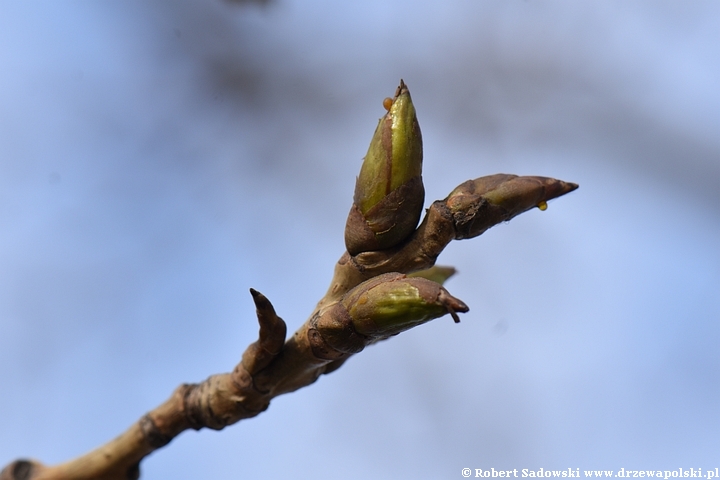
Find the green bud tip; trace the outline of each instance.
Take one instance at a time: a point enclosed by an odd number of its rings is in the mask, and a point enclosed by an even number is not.
[[[420,129],[416,116],[416,112],[408,89],[402,79],[393,98],[384,100],[383,105],[388,111],[379,121],[357,180],[355,196],[355,202],[361,212],[365,214],[386,196],[414,177],[422,175],[422,141]]]
[[[422,183],[422,138],[413,103],[407,87],[402,79],[393,99],[387,98],[382,102],[387,112],[379,121],[356,182],[353,205],[348,216],[345,232],[346,250],[352,255],[368,251],[384,250],[395,246],[406,240],[416,228],[423,210],[424,198],[424,187]]]

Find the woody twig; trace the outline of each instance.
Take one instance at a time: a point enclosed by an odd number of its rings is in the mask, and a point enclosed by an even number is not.
[[[260,328],[258,340],[247,347],[239,363],[231,372],[210,376],[201,383],[180,385],[164,403],[143,416],[126,431],[106,444],[78,458],[59,465],[47,466],[36,460],[16,460],[0,471],[0,480],[126,480],[140,478],[140,462],[151,453],[165,446],[184,430],[207,428],[217,430],[262,413],[276,396],[302,388],[340,367],[349,357],[362,351],[366,346],[447,314],[459,323],[458,313],[468,312],[467,305],[450,294],[441,284],[454,272],[454,268],[434,266],[438,256],[451,241],[476,237],[495,225],[536,207],[545,210],[548,201],[576,189],[578,185],[549,178],[498,174],[467,181],[461,184],[444,199],[432,203],[418,227],[424,204],[424,190],[422,178],[422,137],[408,88],[402,80],[394,96],[382,102],[387,111],[380,119],[357,180],[354,199],[345,229],[346,250],[337,263],[329,289],[302,326],[286,341],[286,325],[263,294],[251,289]]]

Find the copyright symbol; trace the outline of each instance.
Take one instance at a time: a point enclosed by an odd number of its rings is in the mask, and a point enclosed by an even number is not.
[[[472,472],[470,468],[464,468],[462,471],[462,476],[465,477],[470,477]]]

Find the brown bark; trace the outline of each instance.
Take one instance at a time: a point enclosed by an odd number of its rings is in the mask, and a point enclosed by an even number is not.
[[[251,289],[260,327],[259,339],[245,350],[242,359],[232,372],[211,376],[201,383],[180,385],[167,401],[142,417],[125,432],[101,447],[78,458],[59,465],[47,466],[35,460],[18,460],[5,467],[0,474],[0,480],[125,480],[139,478],[141,459],[167,444],[184,430],[207,428],[218,430],[264,411],[274,397],[310,385],[321,375],[336,370],[349,357],[369,344],[405,329],[396,327],[370,334],[360,334],[347,317],[348,308],[338,308],[361,297],[362,292],[354,288],[368,280],[390,272],[409,273],[428,269],[434,265],[439,254],[451,240],[477,236],[494,225],[575,189],[577,185],[543,177],[519,177],[512,175],[495,175],[466,182],[453,191],[445,200],[433,202],[422,223],[406,242],[392,249],[362,253],[352,256],[346,252],[337,263],[329,290],[300,329],[286,341],[286,326],[265,296]],[[444,308],[438,315],[450,312],[457,321],[456,311],[466,311],[467,307],[440,286],[424,290],[422,300]],[[452,272],[446,270],[438,273],[446,279]],[[390,279],[405,278],[401,274]]]

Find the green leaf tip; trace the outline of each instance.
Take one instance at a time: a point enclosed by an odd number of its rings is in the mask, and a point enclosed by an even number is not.
[[[457,273],[457,271],[454,267],[448,266],[442,266],[436,265],[432,267],[424,270],[418,271],[408,274],[408,277],[418,277],[430,280],[442,285],[451,277]]]

